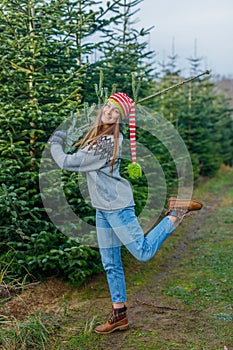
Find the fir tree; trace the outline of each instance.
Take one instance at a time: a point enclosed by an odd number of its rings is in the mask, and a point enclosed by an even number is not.
[[[0,177],[1,239],[7,243],[0,248],[3,253],[8,251],[6,262],[14,258],[11,267],[21,275],[27,270],[33,273],[52,273],[48,263],[48,272],[37,254],[48,256],[46,261],[50,260],[49,252],[52,247],[70,246],[66,236],[57,233],[52,240],[52,235],[57,231],[46,215],[41,201],[38,180],[41,153],[48,138],[61,121],[69,115],[71,111],[77,109],[82,99],[80,92],[83,82],[86,67],[82,61],[82,56],[90,52],[90,46],[82,44],[81,40],[82,36],[92,35],[99,28],[105,24],[94,20],[94,12],[88,8],[80,12],[80,4],[84,6],[84,2],[63,1],[46,1],[17,0],[3,3],[0,10],[1,29],[0,100],[0,146],[1,162]],[[36,243],[43,239],[44,252],[35,250]],[[51,241],[51,245],[45,238],[45,234]],[[95,2],[85,2],[89,6]],[[24,254],[25,249],[28,253]]]
[[[91,74],[96,83],[98,83],[99,78],[99,70],[103,70],[104,81],[104,85],[111,95],[113,82],[117,90],[123,91],[134,98],[132,88],[132,73],[137,81],[143,80],[141,81],[140,97],[146,96],[149,92],[152,86],[153,68],[152,58],[154,53],[148,49],[148,42],[147,38],[152,28],[146,29],[135,29],[135,14],[140,10],[136,7],[144,0],[138,0],[130,1],[122,0],[117,2],[117,12],[118,16],[108,32],[104,33],[104,44],[98,49],[100,50],[99,54],[100,58],[91,68]]]

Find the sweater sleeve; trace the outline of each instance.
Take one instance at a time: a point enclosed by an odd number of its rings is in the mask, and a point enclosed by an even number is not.
[[[89,145],[84,148],[71,155],[67,154],[63,151],[62,145],[58,143],[51,143],[51,153],[53,158],[60,168],[70,171],[75,172],[82,172],[95,171],[101,168],[107,164],[111,159],[113,154],[114,144],[113,137],[109,136],[102,136],[90,149]]]

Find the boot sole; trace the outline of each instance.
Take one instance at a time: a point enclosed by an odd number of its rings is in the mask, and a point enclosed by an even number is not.
[[[125,324],[127,325],[123,325],[116,327],[113,329],[107,332],[96,331],[95,329],[95,333],[100,334],[109,334],[117,330],[122,331],[127,330],[129,328],[129,324]]]
[[[188,204],[192,202],[196,204],[198,206],[195,208],[189,208],[189,204],[187,207],[187,210],[190,211],[197,211],[202,209],[203,205],[201,202],[195,200],[191,200],[189,201],[184,199],[183,201],[181,198],[181,200],[174,198],[170,198],[169,201],[169,207],[179,208],[186,207],[184,204],[186,200]],[[169,210],[171,210],[170,208]]]

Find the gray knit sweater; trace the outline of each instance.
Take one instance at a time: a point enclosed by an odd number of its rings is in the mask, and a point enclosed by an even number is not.
[[[102,136],[91,148],[87,146],[73,154],[68,154],[64,153],[62,145],[59,143],[53,142],[51,145],[51,153],[53,158],[60,168],[74,172],[84,172],[86,175],[88,187],[92,205],[95,208],[103,210],[115,210],[134,205],[133,195],[131,185],[127,180],[121,177],[119,172],[120,158],[116,159],[112,172],[111,169],[110,162],[113,154],[114,142],[113,136]],[[123,135],[120,133],[119,140],[120,154],[121,154]]]

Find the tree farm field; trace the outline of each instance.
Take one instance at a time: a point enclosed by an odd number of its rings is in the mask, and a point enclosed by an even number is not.
[[[0,306],[1,319],[0,348],[4,350],[28,349],[69,350],[135,349],[166,350],[233,350],[233,283],[232,278],[233,256],[232,242],[233,230],[233,169],[223,166],[216,176],[210,179],[200,180],[200,184],[194,192],[193,198],[203,201],[204,206],[201,211],[184,220],[182,224],[160,249],[156,256],[147,263],[139,263],[123,248],[123,257],[127,286],[130,329],[101,336],[94,333],[96,325],[106,321],[111,305],[104,273],[93,276],[80,287],[72,286],[54,277],[40,283],[29,286],[22,293],[13,295],[5,301],[4,297]]]

